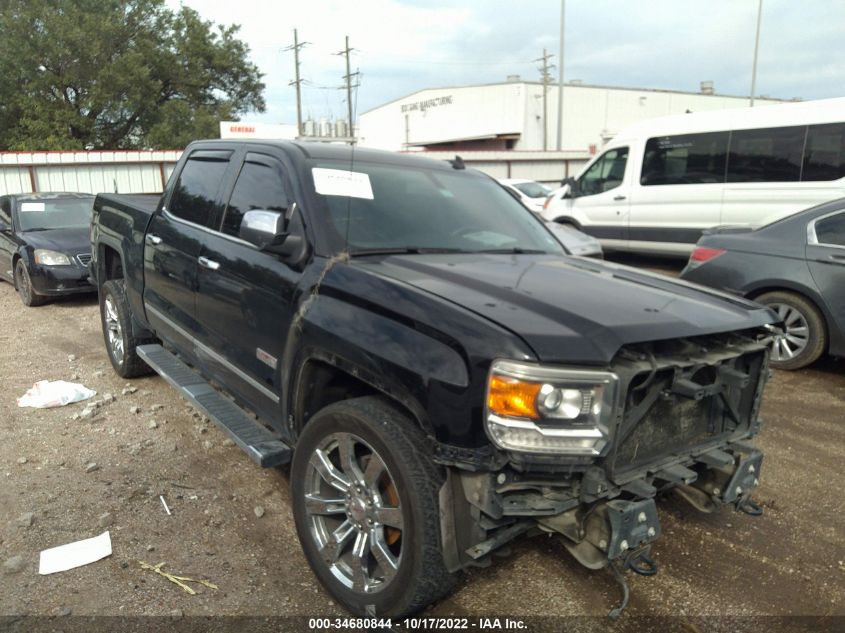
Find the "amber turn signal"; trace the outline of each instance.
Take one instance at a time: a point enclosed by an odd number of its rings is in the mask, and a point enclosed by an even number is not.
[[[524,382],[517,379],[493,374],[490,379],[488,395],[488,409],[490,413],[500,416],[536,419],[540,417],[536,404],[536,400],[541,388],[541,383]]]

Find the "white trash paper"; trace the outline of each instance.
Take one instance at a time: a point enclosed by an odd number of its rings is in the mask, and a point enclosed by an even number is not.
[[[61,380],[57,381],[42,380],[36,383],[21,397],[16,400],[19,407],[47,408],[64,406],[71,403],[88,399],[94,396],[96,392],[87,388],[82,384],[66,382]]]
[[[89,564],[106,557],[112,555],[112,546],[110,538],[110,533],[107,531],[98,536],[45,550],[40,553],[39,574],[45,575],[67,570]]]

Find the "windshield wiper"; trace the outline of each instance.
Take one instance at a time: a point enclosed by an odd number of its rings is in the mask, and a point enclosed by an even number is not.
[[[487,249],[477,251],[475,252],[490,254],[548,254],[548,251],[538,249],[534,249],[517,247],[509,247],[511,248]]]
[[[464,253],[471,252],[457,248],[421,247],[407,246],[409,247],[395,247],[373,248],[355,249],[350,251],[350,257],[404,254],[437,254]]]

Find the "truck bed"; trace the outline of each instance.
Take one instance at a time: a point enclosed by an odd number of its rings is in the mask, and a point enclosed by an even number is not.
[[[143,210],[151,214],[155,211],[162,194],[121,194],[101,193],[97,196],[102,200],[119,207],[128,206]]]

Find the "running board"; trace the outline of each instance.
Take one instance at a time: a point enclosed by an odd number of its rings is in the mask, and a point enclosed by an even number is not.
[[[288,463],[291,458],[291,449],[280,437],[246,414],[236,404],[216,390],[196,372],[160,345],[150,344],[136,347],[137,353],[144,361],[172,386],[192,405],[201,411],[218,426],[231,437],[234,442],[247,453],[254,462],[263,467],[272,467]]]

